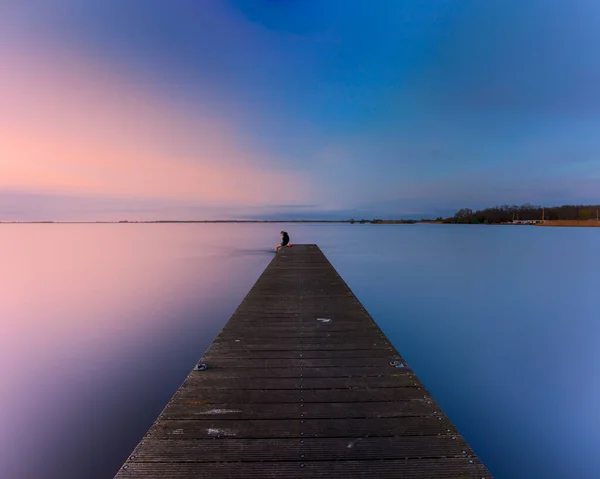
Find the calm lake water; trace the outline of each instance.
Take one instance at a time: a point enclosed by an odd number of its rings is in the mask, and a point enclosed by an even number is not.
[[[126,225],[0,225],[0,476],[4,479],[101,479],[112,477],[270,261],[281,225],[130,224]],[[375,225],[285,224],[293,243],[317,243],[497,479],[600,477],[600,313],[600,229],[429,225]]]

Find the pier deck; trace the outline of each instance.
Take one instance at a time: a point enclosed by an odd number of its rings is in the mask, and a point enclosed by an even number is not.
[[[287,478],[461,478],[488,479],[492,477],[316,245],[296,245],[276,255],[220,333],[153,425],[115,477],[119,479],[146,478]]]

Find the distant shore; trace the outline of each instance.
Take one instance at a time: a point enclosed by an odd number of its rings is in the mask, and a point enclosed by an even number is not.
[[[536,226],[544,226],[567,227],[600,227],[600,220],[549,220],[543,222],[537,223]]]
[[[0,224],[246,224],[267,223],[271,224],[296,223],[312,224],[317,223],[342,224],[459,224],[468,224],[473,225],[474,223],[452,223],[447,220],[388,220],[380,219],[368,220],[363,219],[359,220],[171,220],[137,221],[133,220],[127,221],[8,221],[0,222]],[[600,227],[600,220],[537,220],[535,221],[522,221],[491,223],[476,223],[477,224],[520,226],[571,227]]]

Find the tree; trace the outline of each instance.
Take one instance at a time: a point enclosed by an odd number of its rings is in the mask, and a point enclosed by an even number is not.
[[[469,222],[470,218],[473,214],[472,210],[468,208],[464,208],[460,210],[455,214],[454,218],[458,223]]]
[[[529,204],[525,204],[521,206],[511,205],[504,204],[504,205],[488,208],[474,212],[470,209],[466,208],[461,209],[454,216],[444,220],[445,223],[470,223],[475,222],[491,224],[508,223],[516,219],[529,221],[540,220],[542,217],[542,207]],[[595,205],[562,205],[564,206],[546,207],[544,217],[547,220],[589,220],[600,207]]]

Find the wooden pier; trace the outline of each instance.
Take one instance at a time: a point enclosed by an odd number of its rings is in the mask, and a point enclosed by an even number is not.
[[[117,479],[134,478],[230,478],[340,478],[457,478],[490,479],[490,474],[316,245],[294,245],[276,255],[215,340],[116,475]]]

